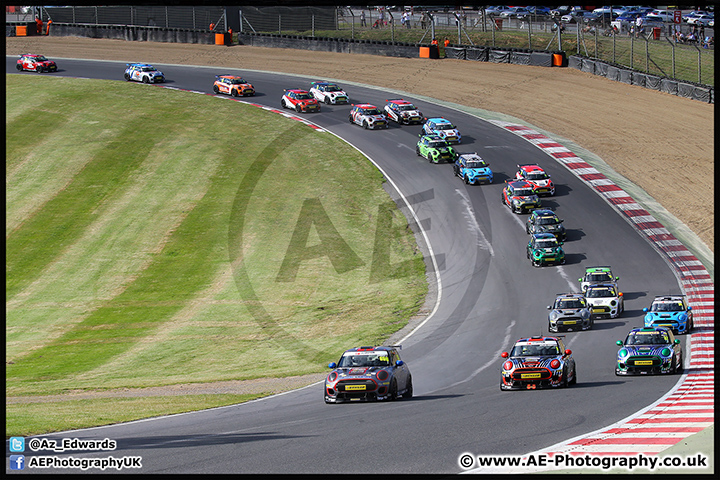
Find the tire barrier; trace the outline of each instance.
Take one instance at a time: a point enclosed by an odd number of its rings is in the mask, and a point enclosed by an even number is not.
[[[649,74],[579,56],[570,56],[568,60],[568,66],[585,72],[606,77],[611,80],[659,91],[707,103],[714,103],[714,87],[690,82],[678,81]]]

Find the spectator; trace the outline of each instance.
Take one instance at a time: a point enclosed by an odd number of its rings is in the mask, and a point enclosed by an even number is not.
[[[215,27],[215,24],[214,23],[210,23],[209,27],[210,31],[213,31]]]
[[[432,42],[431,40],[431,45],[436,45],[436,46],[438,45],[438,41],[437,39],[433,37]]]
[[[36,17],[35,21],[36,25],[36,33],[41,36],[43,28],[43,23],[40,17]]]
[[[711,44],[712,40],[711,37],[707,36],[704,39],[703,43],[702,48],[707,49],[708,49]]]
[[[450,44],[449,38],[445,37],[444,42],[444,47],[448,47]]]
[[[366,15],[364,11],[362,11],[360,15],[360,23],[362,27],[366,27],[367,26],[366,19]]]

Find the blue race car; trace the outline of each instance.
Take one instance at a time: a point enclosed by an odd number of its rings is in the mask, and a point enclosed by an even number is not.
[[[504,352],[500,355],[505,360],[501,367],[501,373],[500,390],[515,390],[534,389],[546,387],[557,388],[575,384],[577,380],[576,366],[571,350],[565,348],[562,337],[540,336],[518,339],[510,353]]]
[[[615,375],[652,374],[665,374],[680,373],[683,368],[682,350],[679,339],[675,339],[670,329],[663,327],[645,327],[631,329],[624,342],[617,340],[616,344],[621,347],[618,352],[615,370]]]
[[[666,295],[655,297],[650,308],[643,308],[645,313],[644,322],[645,327],[661,326],[669,328],[676,334],[685,334],[691,331],[693,327],[693,317],[692,308],[688,304],[685,295]]]
[[[469,153],[467,154],[460,154],[456,160],[454,166],[454,174],[462,179],[467,184],[475,185],[482,182],[493,183],[493,174],[487,162],[476,153]]]
[[[411,398],[413,394],[412,376],[408,367],[400,358],[398,351],[402,346],[367,346],[350,349],[344,352],[337,364],[333,361],[328,365],[332,370],[324,382],[324,397],[325,403],[336,403],[348,401],[395,400],[400,394],[404,398]]]
[[[426,118],[422,128],[425,135],[436,135],[449,143],[461,143],[461,136],[459,130],[448,120],[441,117],[437,117],[433,118]]]

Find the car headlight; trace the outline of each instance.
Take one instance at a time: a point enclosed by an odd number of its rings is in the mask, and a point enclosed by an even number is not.
[[[511,361],[506,361],[503,365],[503,369],[507,371],[512,370],[513,366],[513,365]]]
[[[377,376],[378,380],[383,381],[387,380],[389,377],[389,373],[385,370],[381,370],[376,373],[376,378]]]
[[[550,367],[554,369],[558,369],[561,365],[561,362],[557,359],[553,359],[550,363]]]
[[[662,356],[667,357],[669,357],[672,353],[672,351],[671,350],[667,348],[663,348],[661,352],[660,352]]]
[[[623,348],[619,350],[618,355],[619,357],[623,358],[628,356],[628,350],[627,350]]]

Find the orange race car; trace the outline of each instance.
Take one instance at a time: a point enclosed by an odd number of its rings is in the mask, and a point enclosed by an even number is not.
[[[213,86],[213,90],[215,94],[223,93],[224,94],[228,94],[234,97],[241,96],[255,96],[255,91],[254,86],[240,76],[232,75],[216,75],[216,79]]]

